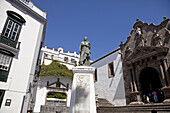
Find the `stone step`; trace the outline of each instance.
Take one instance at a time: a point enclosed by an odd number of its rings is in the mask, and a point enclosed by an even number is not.
[[[156,113],[170,113],[170,104],[148,104],[146,105],[131,105],[127,106],[115,107],[98,107],[97,109],[97,113],[153,113],[155,113],[152,111],[154,110],[158,112],[155,112]]]
[[[97,107],[103,107],[101,106],[106,107],[113,107],[115,105],[112,104],[107,100],[103,98],[98,98],[97,101]]]
[[[42,105],[41,108],[40,113],[68,113],[68,107],[62,106],[54,106]]]

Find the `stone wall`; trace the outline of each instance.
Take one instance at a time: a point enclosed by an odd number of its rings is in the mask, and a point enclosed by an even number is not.
[[[68,113],[68,107],[59,106],[61,107],[57,106],[51,106],[43,105],[45,106],[41,106],[41,110],[40,113]]]

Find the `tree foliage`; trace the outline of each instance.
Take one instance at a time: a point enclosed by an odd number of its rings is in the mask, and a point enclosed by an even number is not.
[[[59,63],[59,61],[56,61],[54,59],[50,65],[44,65],[44,63],[41,67],[40,76],[58,76],[69,77],[73,77],[73,75],[72,70],[70,70],[64,65]]]
[[[57,93],[53,94],[49,93],[48,95],[47,93],[47,98],[53,98],[62,99],[66,99],[66,94],[62,93]]]

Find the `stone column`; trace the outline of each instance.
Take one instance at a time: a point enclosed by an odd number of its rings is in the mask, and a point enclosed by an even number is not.
[[[167,58],[166,57],[163,61],[163,63],[165,70],[165,75],[167,79],[168,85],[169,87],[170,85],[170,80],[168,70],[168,66],[166,62],[167,62]]]
[[[163,62],[165,73],[164,77],[165,75],[166,77],[167,82],[166,80],[167,84],[168,85],[162,88],[163,89],[165,98],[164,103],[170,103],[170,81],[168,80],[170,80],[168,71],[168,67],[166,61],[166,59],[164,59]]]
[[[134,68],[133,68],[132,72],[133,80],[135,91],[135,92],[139,92],[138,91],[136,83],[136,76],[135,78],[136,74]]]
[[[135,91],[133,83],[133,80],[132,69],[129,69],[130,77],[130,82],[131,92],[134,92]]]
[[[163,87],[166,87],[165,74],[164,76],[163,68],[161,64],[160,62],[159,64],[161,75],[162,81],[161,79]]]
[[[95,70],[95,68],[86,66],[78,66],[74,68],[73,69],[74,76],[73,80],[71,96],[71,100],[70,104],[69,113],[96,113],[96,103],[95,98],[94,85],[93,74]]]
[[[134,68],[133,66],[132,73],[131,71],[133,79],[133,83],[135,91],[136,92],[132,92],[131,94],[131,98],[133,98],[131,100],[133,101],[129,104],[131,105],[144,104],[142,101],[140,93],[138,90],[136,82],[136,77],[135,79],[136,73]]]

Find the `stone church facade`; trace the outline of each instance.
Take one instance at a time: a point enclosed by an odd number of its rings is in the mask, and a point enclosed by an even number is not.
[[[153,101],[155,100],[150,98],[150,101],[154,103],[155,102],[161,103],[170,102],[170,69],[169,65],[170,63],[170,53],[169,49],[170,47],[170,19],[165,18],[164,16],[164,20],[159,24],[161,25],[154,25],[153,23],[149,24],[143,22],[138,19],[137,20],[133,27],[129,37],[127,39],[125,43],[121,42],[120,46],[123,64],[123,72],[125,88],[126,104],[142,104],[146,103],[144,100],[143,95],[152,97],[154,90],[157,93],[158,101]]]

